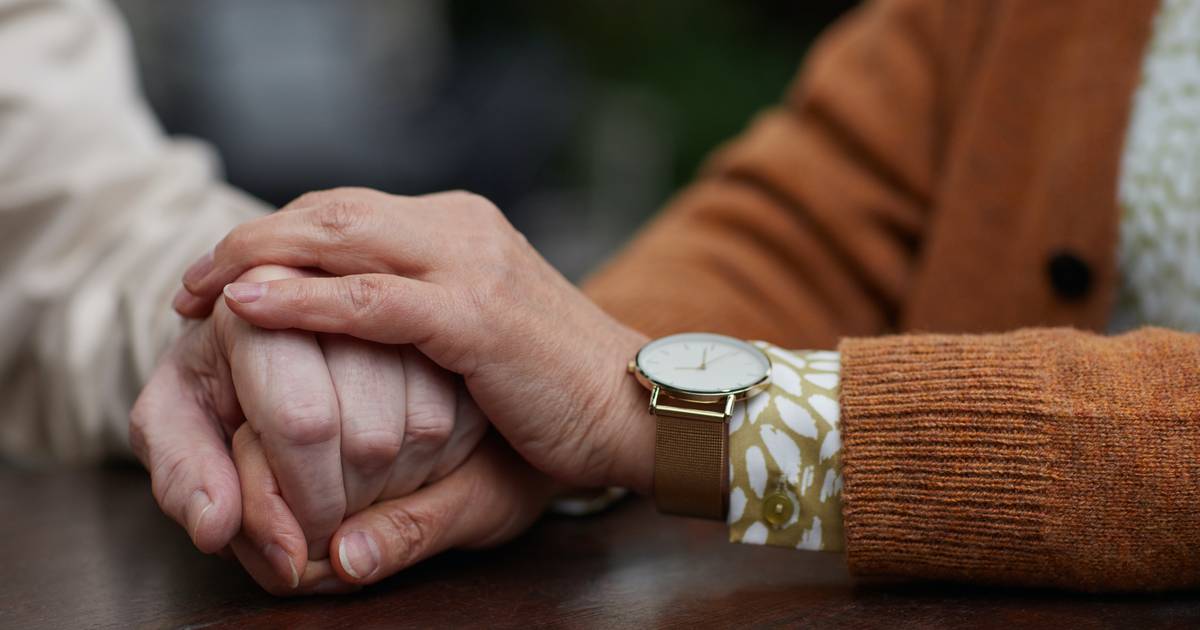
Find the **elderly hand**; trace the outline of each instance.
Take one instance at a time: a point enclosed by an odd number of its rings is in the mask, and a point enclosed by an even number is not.
[[[314,587],[333,575],[327,565],[315,562],[327,556],[331,537],[345,518],[380,500],[404,495],[452,471],[473,450],[488,426],[478,412],[458,413],[459,405],[466,397],[456,379],[410,347],[380,346],[345,336],[257,329],[219,305],[210,317],[189,327],[161,361],[131,413],[130,436],[135,451],[151,474],[154,494],[163,510],[186,528],[198,548],[209,553],[224,548],[242,528],[241,543],[233,545],[240,560],[261,584],[273,591]],[[229,438],[244,421],[243,443],[251,436],[273,473],[269,479],[238,474],[230,457]],[[244,280],[270,280],[302,277],[298,271],[280,267],[262,267],[248,271]],[[257,495],[253,482],[268,483],[286,503],[242,502]]]
[[[254,550],[256,546],[243,535],[233,539],[232,548],[247,569],[266,590],[276,595],[329,594],[351,591],[384,578],[433,555],[452,548],[475,549],[502,543],[523,531],[541,515],[557,486],[522,460],[496,435],[486,438],[462,465],[438,480],[402,498],[382,500],[353,515],[341,524],[332,538],[333,553],[328,561],[311,562],[298,588],[281,582]],[[243,528],[268,530],[288,521],[288,506],[276,487],[262,444],[247,424],[234,435],[234,457],[242,483],[246,518]]]
[[[306,194],[278,213],[238,226],[184,276],[189,296],[176,303],[183,315],[202,315],[224,287],[226,306],[246,321],[268,329],[296,329],[345,334],[382,343],[411,344],[446,369],[462,375],[473,399],[507,440],[530,463],[561,482],[577,486],[624,485],[646,493],[652,482],[653,427],[647,415],[645,393],[622,369],[646,339],[605,314],[542,259],[489,201],[468,193],[447,193],[418,197],[399,197],[360,188]],[[230,284],[248,268],[268,263],[317,268],[339,277],[306,278]]]

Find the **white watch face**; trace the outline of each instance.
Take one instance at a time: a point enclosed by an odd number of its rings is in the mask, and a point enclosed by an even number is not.
[[[657,339],[644,346],[637,356],[637,366],[651,381],[667,387],[690,392],[716,394],[746,389],[764,380],[770,374],[770,363],[765,354],[750,344],[727,336],[705,333],[685,333]]]

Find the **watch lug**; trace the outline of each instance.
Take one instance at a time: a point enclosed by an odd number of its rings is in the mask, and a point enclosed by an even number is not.
[[[655,386],[651,391],[650,404],[650,414],[710,422],[725,422],[729,420],[732,414],[732,410],[736,396],[730,395],[725,398],[725,403],[721,411],[699,408],[684,407],[673,405],[659,404],[659,398],[661,390],[659,386]]]

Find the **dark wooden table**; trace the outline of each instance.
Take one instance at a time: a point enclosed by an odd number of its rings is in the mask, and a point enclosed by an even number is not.
[[[722,525],[659,517],[644,500],[630,500],[600,516],[576,519],[550,516],[507,547],[485,552],[448,554],[351,596],[276,599],[259,590],[234,564],[195,552],[183,532],[156,510],[144,473],[131,467],[29,474],[0,467],[0,627],[280,627],[345,628],[372,627],[741,627],[1003,627],[1200,627],[1200,598],[1188,592],[1157,596],[1094,597],[1042,591],[1005,591],[941,585],[853,586],[838,555],[728,544]]]

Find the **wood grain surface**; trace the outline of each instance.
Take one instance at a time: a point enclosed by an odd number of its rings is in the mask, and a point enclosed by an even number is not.
[[[280,600],[263,593],[235,564],[194,551],[182,530],[156,510],[145,473],[133,468],[107,468],[34,474],[0,467],[0,628],[151,627],[327,628],[682,627],[705,628],[742,627],[1091,628],[1200,627],[1200,598],[1190,592],[1153,596],[1092,596],[1046,591],[998,590],[934,584],[853,585],[840,555],[728,544],[723,525],[659,516],[645,500],[629,500],[601,515],[584,518],[548,517],[518,540],[496,550],[443,555],[355,595]]]

